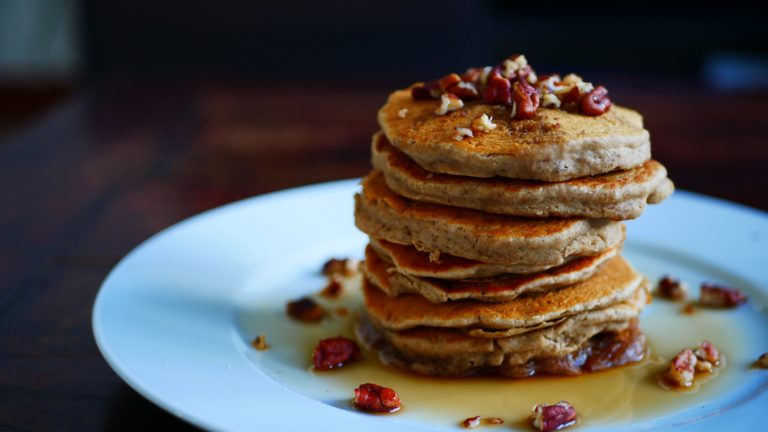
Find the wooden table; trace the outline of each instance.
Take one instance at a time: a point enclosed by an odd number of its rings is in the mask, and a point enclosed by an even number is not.
[[[97,430],[190,429],[186,424],[150,404],[119,380],[102,359],[92,338],[90,315],[97,289],[113,265],[129,250],[159,230],[196,213],[241,198],[298,185],[363,175],[369,168],[369,137],[376,129],[375,112],[386,96],[386,89],[320,85],[298,88],[291,84],[183,82],[146,82],[124,80],[98,86],[71,98],[40,121],[0,145],[0,229],[2,233],[0,259],[0,430]],[[657,86],[654,80],[629,85],[618,79],[609,85],[614,99],[642,111],[652,136],[654,156],[666,164],[679,187],[724,198],[768,210],[768,123],[765,119],[768,94],[716,95],[693,86]]]

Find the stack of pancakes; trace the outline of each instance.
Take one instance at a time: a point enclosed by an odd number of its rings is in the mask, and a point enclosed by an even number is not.
[[[638,217],[648,203],[658,203],[671,194],[674,188],[662,164],[650,159],[650,140],[639,113],[615,105],[605,114],[595,117],[541,107],[533,119],[511,119],[509,108],[477,102],[443,116],[434,114],[441,101],[413,99],[408,89],[394,92],[379,113],[380,132],[375,133],[372,144],[373,171],[362,181],[362,192],[356,196],[355,224],[371,238],[363,262],[365,313],[357,322],[357,336],[367,345],[378,350],[383,363],[428,375],[457,376],[488,370],[515,377],[539,374],[576,374],[639,360],[645,353],[645,340],[637,328],[637,316],[650,299],[647,282],[620,254],[625,235],[623,220]],[[494,117],[496,129],[457,141],[455,131],[483,114]]]

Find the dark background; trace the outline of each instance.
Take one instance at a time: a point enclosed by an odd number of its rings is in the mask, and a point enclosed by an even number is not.
[[[303,184],[364,175],[369,169],[369,137],[377,128],[375,113],[391,90],[471,66],[495,63],[511,53],[524,53],[538,72],[574,72],[609,89],[613,102],[640,110],[651,133],[654,157],[666,165],[676,186],[768,210],[768,25],[764,16],[745,2],[724,2],[717,7],[563,2],[444,1],[331,2],[295,1],[0,0],[0,249],[0,430],[184,430],[190,427],[152,405],[120,381],[101,358],[91,336],[90,315],[94,296],[112,266],[137,244],[158,231],[196,213],[242,198]]]

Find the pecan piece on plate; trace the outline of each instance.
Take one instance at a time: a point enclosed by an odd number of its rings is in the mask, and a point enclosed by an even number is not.
[[[691,386],[694,380],[696,369],[696,365],[698,360],[692,349],[684,349],[676,356],[671,360],[669,369],[663,378],[669,384],[678,387],[686,388]]]
[[[356,343],[350,339],[342,336],[320,340],[315,348],[313,355],[313,362],[315,370],[324,371],[342,367],[348,363],[360,360],[362,357],[360,350]]]
[[[347,258],[342,259],[336,258],[332,258],[325,263],[322,268],[322,273],[327,276],[330,277],[338,275],[347,276],[354,274],[357,270],[358,260]]]
[[[768,369],[768,352],[766,352],[759,356],[758,360],[755,363],[756,366],[763,369]]]
[[[308,297],[289,302],[286,307],[286,311],[288,315],[298,320],[306,322],[318,322],[322,320],[325,314],[325,310],[312,299]]]
[[[686,299],[687,295],[687,286],[678,279],[674,278],[669,275],[666,275],[659,280],[657,288],[657,294],[663,298],[676,301],[682,301]]]
[[[475,428],[479,426],[481,422],[481,416],[473,416],[475,417],[470,417],[466,419],[462,422],[462,426],[466,428]]]
[[[561,401],[554,405],[538,404],[534,406],[532,410],[531,421],[533,427],[539,431],[544,432],[549,432],[569,427],[576,423],[577,416],[575,408],[569,402]]]
[[[365,383],[354,389],[354,404],[360,409],[365,411],[382,413],[395,412],[401,408],[401,402],[399,396],[393,389],[370,383]]]
[[[271,346],[266,343],[266,336],[263,334],[259,334],[257,337],[252,340],[251,345],[257,350],[261,351],[265,351],[269,349],[270,347]]]
[[[732,308],[740,305],[746,303],[748,299],[746,295],[738,289],[712,283],[705,283],[707,282],[701,284],[701,289],[699,301],[700,304],[705,306],[721,308]]]

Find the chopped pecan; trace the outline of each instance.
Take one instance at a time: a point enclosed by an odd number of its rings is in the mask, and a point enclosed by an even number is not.
[[[333,276],[329,278],[328,282],[325,287],[321,290],[319,294],[324,297],[329,298],[337,298],[341,295],[343,288],[340,276]]]
[[[516,81],[513,86],[512,97],[516,105],[516,111],[515,118],[520,119],[528,119],[534,117],[539,106],[539,94],[537,90],[525,81]]]
[[[541,106],[547,108],[558,108],[561,106],[561,102],[559,98],[553,93],[545,93],[541,99]]]
[[[509,79],[502,77],[498,68],[494,68],[490,73],[483,97],[483,102],[490,104],[497,104],[510,105],[512,102],[512,85]]]
[[[611,106],[611,101],[607,96],[608,92],[606,88],[602,86],[598,86],[584,96],[581,103],[581,112],[586,115],[593,116],[598,116],[608,111]]]
[[[455,111],[461,109],[464,105],[463,101],[460,98],[453,94],[447,93],[441,94],[441,103],[439,107],[435,110],[435,114],[440,115],[444,115],[450,112]]]
[[[286,307],[287,314],[298,320],[306,322],[318,322],[322,320],[325,314],[325,312],[322,307],[317,304],[314,300],[308,297],[305,297],[295,301],[289,302]]]
[[[475,428],[479,426],[481,422],[481,416],[473,416],[475,417],[470,417],[466,419],[462,422],[463,427],[468,428]]]
[[[497,128],[497,125],[493,123],[493,117],[489,117],[485,112],[482,115],[472,120],[471,129],[474,134],[484,133],[489,132]]]
[[[659,280],[657,288],[657,293],[660,297],[672,300],[679,301],[685,300],[687,293],[687,286],[678,279],[674,278],[669,275],[666,275]]]
[[[342,367],[348,363],[360,360],[362,355],[356,343],[350,339],[342,336],[320,340],[315,348],[313,355],[313,362],[315,370],[324,371]]]
[[[463,100],[475,99],[479,97],[479,93],[476,87],[473,83],[462,81],[457,83],[446,89],[446,92],[454,95],[458,97]]]
[[[696,348],[695,354],[699,361],[705,361],[709,362],[714,365],[718,365],[720,361],[720,354],[718,349],[708,341],[702,341],[697,349]]]
[[[455,135],[454,133],[453,139],[457,141],[461,141],[466,137],[470,137],[470,138],[474,136],[473,130],[468,128],[458,127],[455,130]]]
[[[701,288],[699,302],[702,305],[711,307],[726,308],[730,308],[738,306],[747,302],[748,299],[746,295],[736,288],[728,287],[711,283],[702,283]]]
[[[561,401],[554,405],[538,404],[534,406],[532,410],[531,421],[533,427],[542,432],[549,432],[569,427],[575,424],[577,416],[575,408],[569,402]]]
[[[684,349],[676,356],[671,360],[669,369],[664,377],[665,380],[671,385],[679,387],[689,387],[693,384],[696,368],[697,358],[693,351],[689,349]]]
[[[461,77],[455,73],[451,73],[438,80],[439,87],[443,92],[462,81]]]
[[[393,412],[401,409],[401,402],[399,396],[393,389],[370,383],[364,383],[354,390],[354,402],[357,407],[363,410],[373,412]]]
[[[413,99],[435,99],[440,98],[441,93],[440,84],[436,81],[431,81],[429,82],[416,84],[411,87],[411,94]]]
[[[500,418],[496,417],[487,417],[489,418],[485,418],[484,421],[489,424],[494,425],[503,424],[504,422],[504,420]]]
[[[696,311],[694,304],[690,303],[687,304],[680,309],[683,314],[690,315],[694,314]]]
[[[347,258],[342,259],[336,258],[332,258],[325,263],[322,268],[322,273],[325,275],[330,277],[336,275],[348,276],[355,273],[357,270],[358,260]]]
[[[768,352],[761,354],[756,363],[755,363],[757,367],[765,369],[768,369]]]
[[[264,334],[259,334],[257,337],[252,340],[251,344],[256,350],[263,351],[267,350],[271,347],[266,343],[266,338]]]

